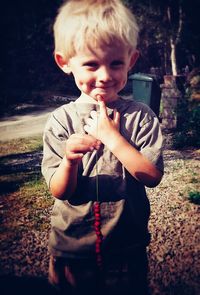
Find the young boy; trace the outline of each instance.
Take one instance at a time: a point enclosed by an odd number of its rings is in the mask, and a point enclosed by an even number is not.
[[[148,295],[147,280],[147,265],[146,248],[149,243],[148,222],[150,211],[148,199],[145,192],[145,186],[154,187],[160,183],[163,173],[162,150],[162,137],[157,117],[146,105],[119,97],[118,93],[122,90],[127,81],[127,73],[134,65],[138,56],[136,49],[137,43],[138,29],[134,16],[119,0],[72,0],[63,4],[58,14],[54,25],[55,47],[55,60],[58,66],[67,74],[73,73],[76,84],[81,92],[80,96],[76,101],[62,106],[53,112],[45,127],[44,136],[44,154],[42,164],[42,171],[51,192],[55,199],[51,220],[52,224],[49,242],[50,257],[49,274],[49,281],[63,290],[70,289],[93,294],[102,291],[103,281],[107,291],[110,283],[113,293],[115,288],[121,293],[117,283],[126,282],[131,294],[142,295]]]

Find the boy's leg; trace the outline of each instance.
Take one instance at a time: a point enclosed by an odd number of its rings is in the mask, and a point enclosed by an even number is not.
[[[85,294],[89,295],[98,294],[102,294],[103,290],[103,278],[101,273],[99,272],[95,262],[86,260],[87,261],[77,260],[72,260],[74,259],[67,260],[64,258],[55,257],[51,256],[50,258],[49,271],[49,282],[53,285],[63,294]]]
[[[136,253],[133,253],[128,261],[128,270],[129,284],[130,294],[135,295],[150,295],[148,285],[148,260],[146,250],[146,248],[139,248],[134,252]]]
[[[72,294],[73,285],[75,284],[75,281],[69,269],[67,271],[66,269],[64,261],[64,259],[60,257],[56,257],[50,256],[49,265],[49,272],[48,277],[49,283],[55,287],[59,292],[66,292],[66,294]],[[68,279],[65,278],[68,277]]]
[[[83,294],[92,295],[96,294],[98,295],[103,294],[104,282],[103,274],[98,268],[95,260],[78,260],[74,261],[72,260],[69,265],[71,270],[74,275],[76,283],[76,289],[78,294]]]

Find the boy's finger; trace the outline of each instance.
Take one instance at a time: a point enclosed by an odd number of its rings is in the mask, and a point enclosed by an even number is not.
[[[120,122],[120,114],[115,108],[114,110],[114,115],[113,119],[116,125],[119,126]]]
[[[90,116],[92,117],[90,118],[96,119],[97,117],[97,111],[91,111]]]
[[[97,97],[100,109],[100,114],[104,114],[104,115],[108,116],[107,113],[107,109],[104,101],[101,95],[98,95]]]
[[[66,153],[66,156],[69,161],[76,161],[77,160],[78,161],[82,159],[84,155],[83,153]]]
[[[103,101],[103,97],[99,94],[95,97],[97,97],[97,100],[98,102]]]

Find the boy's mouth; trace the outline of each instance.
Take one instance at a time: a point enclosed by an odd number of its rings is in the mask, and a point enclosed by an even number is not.
[[[94,88],[104,90],[106,90],[115,86],[112,84],[106,84],[104,85],[95,85]]]

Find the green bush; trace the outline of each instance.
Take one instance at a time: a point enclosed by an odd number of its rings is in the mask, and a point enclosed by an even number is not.
[[[189,193],[188,199],[189,197],[189,199],[192,203],[200,205],[200,192],[194,191],[190,192]]]
[[[189,91],[188,89],[188,91],[183,98],[179,100],[177,108],[177,128],[174,134],[172,139],[174,148],[183,148],[191,146],[194,147],[199,148],[200,146],[200,101],[191,99],[191,95]]]

